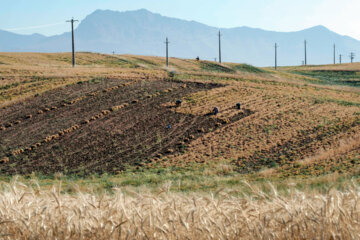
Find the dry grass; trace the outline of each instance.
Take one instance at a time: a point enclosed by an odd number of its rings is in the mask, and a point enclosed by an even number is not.
[[[6,64],[0,64],[0,108],[23,100],[36,94],[40,94],[46,91],[73,84],[92,80],[98,78],[102,79],[109,78],[119,78],[131,80],[148,79],[161,79],[167,76],[166,72],[158,67],[155,69],[151,69],[138,65],[128,57],[117,56],[102,54],[77,53],[77,68],[71,68],[71,55],[68,53],[47,54],[33,53],[0,53],[0,61]]]
[[[2,239],[360,239],[360,191],[355,185],[343,193],[331,188],[325,195],[298,192],[289,190],[288,196],[279,196],[274,188],[273,193],[268,195],[248,185],[251,193],[248,197],[237,197],[236,192],[229,192],[219,191],[213,194],[206,195],[192,194],[185,195],[168,192],[170,185],[166,185],[156,194],[140,194],[127,190],[115,189],[113,195],[102,195],[98,196],[90,193],[78,192],[72,195],[60,194],[60,187],[55,187],[50,191],[43,191],[31,188],[16,182],[4,187],[0,194],[0,230]]]
[[[333,158],[340,155],[344,155],[345,153],[350,152],[356,149],[360,148],[360,134],[358,134],[348,139],[342,139],[338,144],[338,146],[328,149],[320,149],[318,153],[310,157],[306,158],[301,161],[300,160],[300,164],[305,165],[310,165],[315,162],[321,161],[326,159]]]
[[[220,113],[216,117],[226,121],[241,113],[234,107],[239,101],[244,109],[250,110],[254,114],[217,129],[205,129],[208,133],[186,145],[187,150],[184,154],[171,156],[163,159],[165,164],[183,167],[193,163],[216,162],[224,162],[247,172],[251,170],[259,171],[268,168],[281,169],[284,165],[290,175],[296,174],[292,166],[286,166],[290,162],[298,163],[305,159],[311,159],[309,168],[321,161],[327,169],[316,172],[320,174],[338,171],[337,167],[331,169],[334,158],[329,158],[333,152],[337,152],[336,157],[337,165],[342,165],[342,158],[351,163],[344,171],[355,165],[359,154],[358,147],[348,148],[336,144],[342,139],[351,139],[360,129],[359,116],[360,96],[358,87],[321,84],[302,75],[292,73],[293,71],[312,70],[360,70],[360,64],[331,66],[285,67],[277,71],[268,70],[264,73],[238,71],[222,72],[215,67],[203,69],[200,61],[171,58],[169,69],[164,69],[165,58],[127,55],[112,55],[89,53],[77,53],[77,68],[71,68],[71,53],[51,54],[29,53],[0,53],[0,61],[4,63],[0,65],[0,108],[19,102],[26,103],[27,99],[43,92],[76,83],[97,80],[104,83],[110,79],[117,78],[135,81],[149,81],[161,79],[223,84],[224,86],[181,96],[183,102],[181,107],[171,109],[180,113],[202,116],[212,111],[215,106],[220,107]],[[15,118],[12,122],[0,122],[0,131],[14,129],[21,125]],[[71,101],[80,105],[92,96],[85,94],[76,95]],[[300,149],[310,132],[312,140],[305,149]],[[336,130],[336,125],[346,124],[347,130]],[[264,175],[278,175],[278,171],[264,171]],[[254,161],[260,167],[257,169],[247,169]],[[157,94],[148,94],[147,98],[156,98]],[[161,106],[173,106],[174,100]],[[38,110],[39,113],[47,111],[47,106]],[[271,164],[265,161],[268,157],[274,160]],[[228,68],[235,67],[230,63],[224,63]],[[170,70],[176,70],[175,75],[171,77]],[[319,135],[324,136],[321,141],[317,140]],[[313,172],[309,170],[307,175],[312,176]],[[350,161],[346,160],[351,151]],[[288,146],[295,149],[290,152]],[[82,119],[86,123],[90,119]],[[264,163],[256,162],[263,159]],[[64,128],[57,128],[58,132]],[[4,143],[5,149],[9,145]]]

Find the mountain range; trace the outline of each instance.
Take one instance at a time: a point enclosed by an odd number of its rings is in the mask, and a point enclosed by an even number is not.
[[[165,40],[167,36],[170,42],[169,49],[169,57],[190,58],[200,57],[200,59],[213,60],[218,57],[218,33],[220,29],[222,36],[222,61],[246,63],[258,66],[269,66],[274,64],[274,48],[275,42],[279,45],[278,52],[278,65],[300,65],[304,59],[304,40],[307,39],[307,46],[308,64],[328,64],[333,62],[333,45],[336,44],[336,58],[337,62],[340,54],[344,55],[343,61],[349,61],[348,55],[352,52],[356,53],[360,46],[360,41],[347,36],[343,36],[331,31],[323,26],[317,26],[300,31],[292,32],[277,32],[248,27],[228,28],[216,28],[197,22],[167,17],[142,9],[141,10],[121,12],[106,10],[98,10],[87,16],[75,29],[76,51],[83,51],[107,53],[130,54],[164,56],[165,52]],[[27,35],[22,35],[0,30],[0,52],[71,52],[71,33],[69,32],[54,36],[47,37],[39,34]]]

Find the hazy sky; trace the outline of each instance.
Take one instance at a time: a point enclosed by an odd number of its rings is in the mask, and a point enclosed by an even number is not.
[[[64,22],[72,17],[81,20],[97,9],[108,9],[122,11],[144,8],[157,13],[167,16],[196,21],[217,27],[236,27],[243,26],[256,27],[268,30],[285,31],[294,31],[318,25],[323,25],[338,33],[360,39],[360,0],[243,0],[56,0],[0,0],[0,29],[24,34],[39,33],[47,35],[59,34],[69,30],[71,25]]]

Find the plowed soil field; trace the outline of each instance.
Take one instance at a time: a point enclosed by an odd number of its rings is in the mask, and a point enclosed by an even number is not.
[[[173,155],[185,151],[188,143],[207,133],[222,127],[231,122],[236,121],[251,114],[250,110],[245,109],[241,110],[233,109],[235,115],[226,121],[214,117],[209,109],[210,114],[198,115],[185,114],[175,111],[175,101],[190,94],[219,87],[222,85],[163,80],[151,81],[142,80],[136,81],[130,81],[115,79],[103,79],[102,81],[77,84],[58,90],[45,93],[26,102],[13,105],[1,110],[2,131],[0,131],[0,145],[8,147],[1,154],[0,158],[9,158],[1,166],[1,173],[12,174],[24,174],[34,172],[41,172],[45,174],[65,171],[70,174],[111,173],[116,173],[125,169],[127,165],[141,166],[169,154]]]

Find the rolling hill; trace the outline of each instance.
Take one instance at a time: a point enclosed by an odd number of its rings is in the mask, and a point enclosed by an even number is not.
[[[0,226],[2,239],[232,239],[316,239],[320,236],[325,239],[355,239],[359,235],[360,111],[360,64],[289,67],[280,67],[277,72],[270,68],[258,68],[251,65],[170,58],[170,67],[165,67],[165,59],[160,57],[90,53],[77,53],[77,67],[71,67],[71,53],[0,53],[0,215],[2,220]],[[216,115],[212,114],[215,106],[221,111]]]
[[[60,172],[82,176],[107,173],[116,174],[132,169],[184,168],[214,166],[227,166],[228,172],[244,175],[253,175],[264,177],[282,177],[297,176],[307,178],[337,172],[355,172],[359,163],[360,102],[359,83],[360,64],[299,67],[285,67],[276,72],[271,69],[231,63],[221,65],[213,62],[170,58],[170,68],[164,68],[164,58],[127,55],[117,55],[78,53],[77,68],[71,68],[71,54],[3,53],[0,57],[0,107],[0,173],[6,175],[41,173],[47,175]],[[215,105],[221,110],[218,115],[211,114]],[[181,106],[174,105],[177,98],[183,101]],[[241,102],[241,110],[234,106]]]

